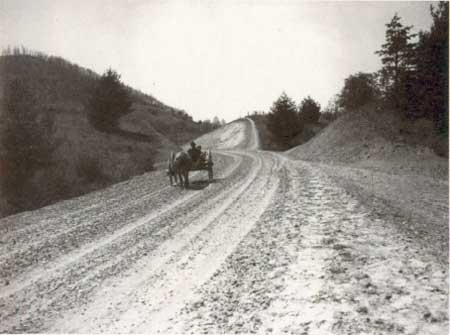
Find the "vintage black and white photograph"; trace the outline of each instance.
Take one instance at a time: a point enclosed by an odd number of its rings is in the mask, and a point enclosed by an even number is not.
[[[156,334],[449,335],[449,137],[449,2],[439,1],[161,0],[0,0],[0,333],[125,334]]]

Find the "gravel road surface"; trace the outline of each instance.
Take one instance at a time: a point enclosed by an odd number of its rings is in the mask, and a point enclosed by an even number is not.
[[[192,173],[192,187],[187,190],[170,186],[163,171],[151,172],[93,193],[30,212],[26,212],[0,220],[0,332],[15,333],[40,332],[87,333],[269,333],[317,334],[448,334],[448,265],[401,228],[409,214],[414,216],[414,209],[404,205],[401,214],[391,215],[387,208],[394,199],[386,198],[382,204],[366,201],[353,192],[323,165],[292,160],[281,154],[258,150],[258,135],[252,120],[241,120],[200,138],[200,143],[213,148],[215,181],[208,185],[206,172]],[[429,216],[424,208],[419,211],[424,225],[448,225],[448,202],[441,201]],[[448,248],[448,234],[440,243]]]

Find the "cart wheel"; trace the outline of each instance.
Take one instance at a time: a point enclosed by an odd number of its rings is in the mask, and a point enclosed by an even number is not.
[[[212,157],[211,150],[208,150],[208,162],[211,166],[212,164]]]
[[[209,182],[211,183],[213,180],[213,170],[211,166],[208,171]]]

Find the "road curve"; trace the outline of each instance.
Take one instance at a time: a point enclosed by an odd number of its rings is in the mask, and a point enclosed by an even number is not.
[[[198,143],[209,144],[214,151],[215,181],[207,185],[203,171],[194,175],[191,190],[170,187],[162,171],[148,173],[82,197],[0,220],[0,332],[127,333],[207,332],[216,333],[280,332],[299,333],[437,333],[449,327],[446,312],[446,270],[421,253],[413,242],[399,235],[386,218],[375,217],[370,209],[340,187],[320,168],[310,163],[292,161],[282,155],[259,150],[259,139],[253,122],[247,118],[201,138]]]

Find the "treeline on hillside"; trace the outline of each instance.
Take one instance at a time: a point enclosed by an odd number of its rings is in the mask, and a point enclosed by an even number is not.
[[[430,10],[433,21],[430,31],[422,31],[417,34],[412,33],[413,26],[404,26],[396,13],[391,21],[386,24],[386,32],[385,43],[375,53],[380,56],[383,65],[380,70],[374,73],[359,73],[351,75],[345,80],[344,86],[339,96],[339,105],[346,110],[356,109],[370,102],[375,102],[381,108],[393,111],[402,117],[412,120],[421,118],[425,118],[433,122],[436,131],[442,134],[448,134],[448,18],[449,7],[447,2],[440,2],[436,9],[431,5]]]
[[[286,93],[282,93],[282,95],[274,102],[270,112],[267,117],[267,127],[273,138],[285,148],[287,148],[296,144],[291,141],[301,133],[308,124],[313,124],[318,123],[320,116],[320,104],[310,97],[309,96],[303,99],[297,107],[295,103]]]
[[[199,132],[208,132],[224,124],[216,116],[212,121],[208,119],[200,120],[195,122],[189,114],[184,111],[167,106],[150,95],[125,85],[120,79],[120,73],[110,68],[100,75],[90,70],[70,62],[63,58],[28,49],[23,46],[8,47],[1,50],[0,72],[4,83],[19,79],[33,94],[37,99],[38,104],[45,104],[57,108],[61,105],[67,106],[75,112],[87,112],[93,124],[104,118],[106,123],[114,124],[117,119],[133,110],[133,106],[128,106],[126,99],[134,104],[147,105],[149,113],[153,115],[167,113],[182,121],[189,121]],[[124,103],[119,109],[112,106],[112,113],[102,113],[109,100],[113,102],[116,92],[120,97],[119,102]],[[160,130],[165,133],[172,128],[168,127]]]
[[[418,131],[421,138],[415,139],[416,143],[431,146],[437,154],[448,157],[448,103],[449,85],[448,81],[449,13],[448,2],[440,2],[436,7],[430,6],[430,11],[433,21],[429,31],[421,31],[417,34],[412,32],[413,26],[405,26],[397,14],[386,25],[385,42],[375,53],[380,56],[382,68],[374,73],[359,73],[349,76],[345,81],[344,86],[339,95],[338,105],[343,111],[362,110],[362,105],[373,104],[377,110],[390,111],[402,119],[406,125],[403,130],[406,134],[416,124],[425,125]],[[431,126],[426,126],[427,121]]]
[[[6,84],[15,80],[21,81],[32,93],[35,97],[38,104],[56,108],[63,106],[67,109],[72,109],[78,113],[87,102],[87,98],[92,91],[99,76],[92,71],[72,63],[60,57],[50,56],[43,53],[30,50],[23,47],[17,47],[11,48],[2,49],[0,67],[0,71],[3,83]]]
[[[328,123],[343,113],[347,112],[364,110],[363,106],[370,104],[377,110],[391,111],[407,122],[429,121],[432,125],[432,131],[439,139],[439,146],[434,143],[422,143],[426,145],[432,145],[436,152],[441,155],[448,155],[448,96],[449,92],[448,73],[448,58],[449,7],[448,2],[440,2],[436,7],[430,6],[430,11],[433,21],[430,31],[422,31],[417,34],[412,33],[413,27],[403,25],[399,16],[395,14],[391,21],[386,24],[386,41],[375,53],[380,56],[382,68],[374,73],[355,73],[345,79],[344,85],[340,92],[331,99],[325,109],[320,113],[320,106],[311,99],[307,99],[296,109],[295,103],[286,94],[282,94],[274,103],[269,113],[264,117],[264,121],[272,137],[280,148],[286,149],[298,144],[292,140],[300,134],[308,123],[313,123],[320,119],[324,123]],[[302,117],[302,108],[307,109],[311,115]],[[430,132],[429,127],[424,127],[423,132]]]

